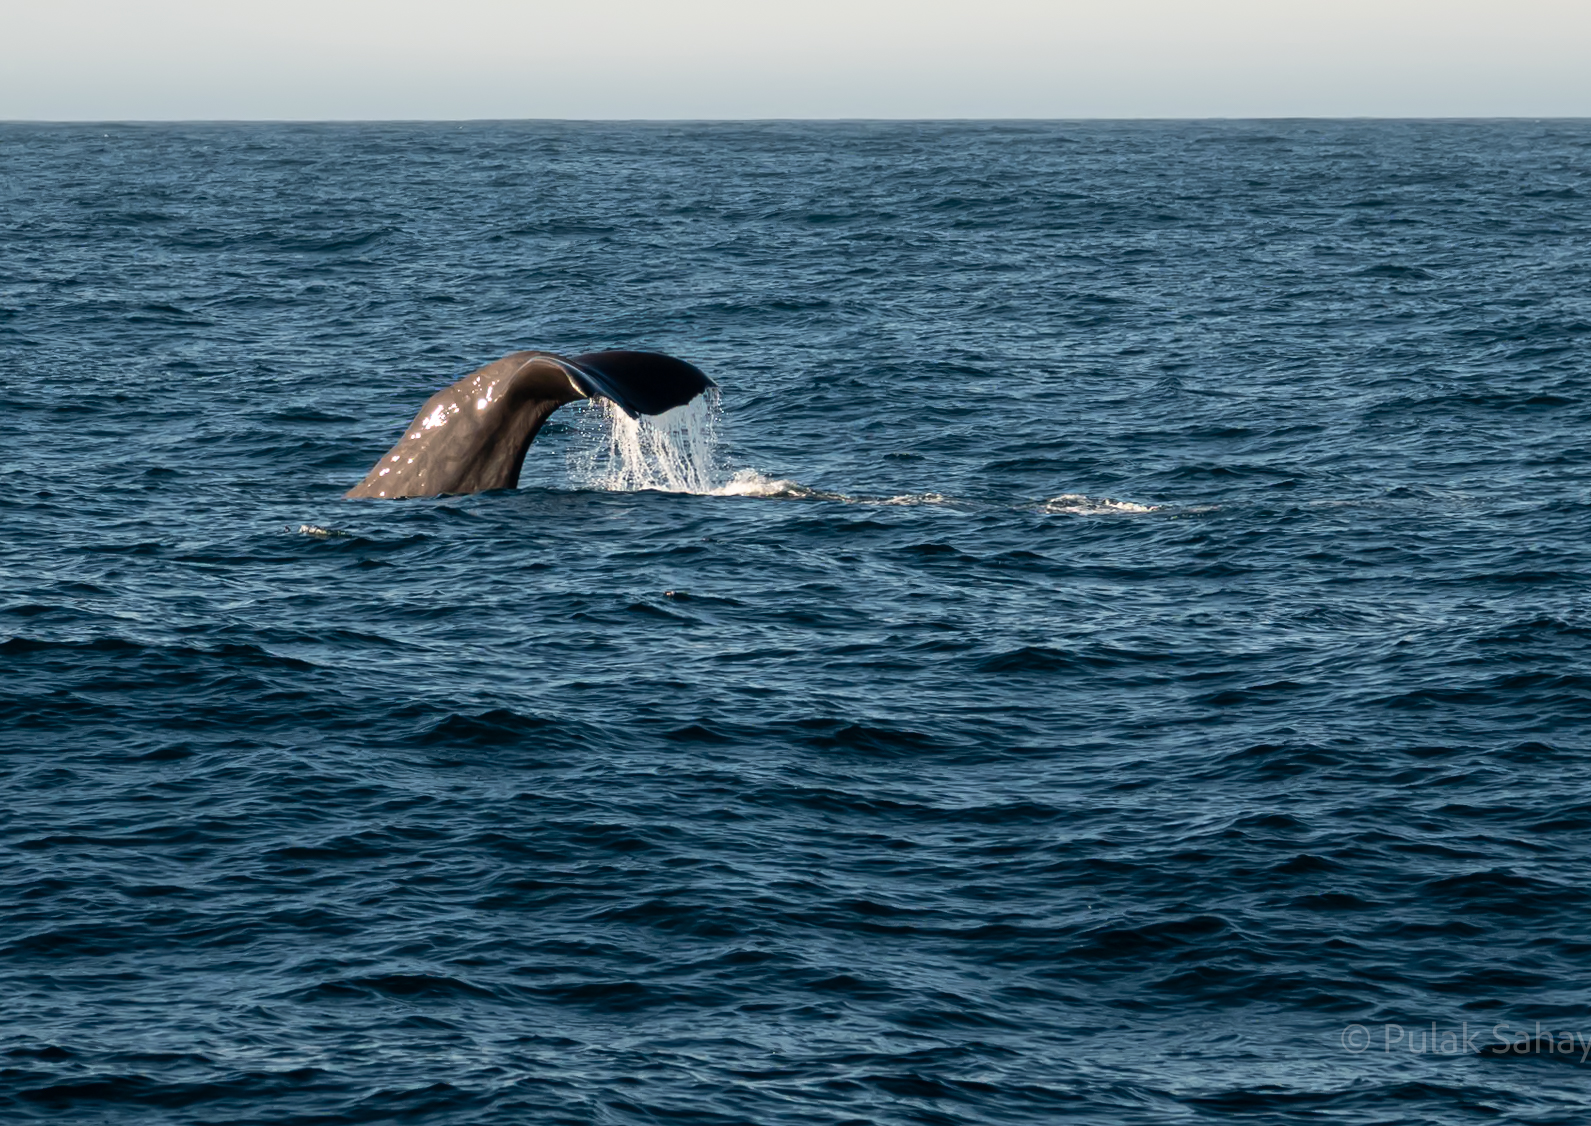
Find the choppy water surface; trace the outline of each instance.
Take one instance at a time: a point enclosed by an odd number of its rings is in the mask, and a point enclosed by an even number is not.
[[[1591,1064],[1444,1051],[1448,1030],[1534,1025],[1591,1035],[1591,616],[1586,549],[1591,527],[1591,124],[1525,123],[931,124],[0,127],[0,381],[6,409],[0,526],[0,731],[4,849],[0,1103],[6,1120],[136,1123],[1018,1123],[1584,1121]],[[589,408],[562,411],[532,451],[518,491],[386,504],[341,500],[431,390],[512,349],[672,351],[715,377],[722,401],[650,445]],[[708,460],[657,461],[689,437]]]

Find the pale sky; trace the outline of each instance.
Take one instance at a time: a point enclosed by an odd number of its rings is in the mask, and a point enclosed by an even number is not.
[[[0,0],[0,119],[299,119],[936,117],[1591,116],[1591,0],[851,0],[272,0]]]

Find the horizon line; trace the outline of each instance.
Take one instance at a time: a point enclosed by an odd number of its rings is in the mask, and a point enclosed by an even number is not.
[[[885,116],[635,117],[605,116],[579,117],[528,116],[508,117],[240,117],[64,118],[0,117],[0,125],[114,125],[119,126],[280,124],[284,125],[351,124],[862,124],[1019,123],[1237,123],[1340,122],[1465,123],[1536,122],[1591,123],[1591,114],[1410,115],[1386,114],[1314,115],[1307,114],[1271,115],[1095,115],[1073,116],[1027,115],[979,116]]]

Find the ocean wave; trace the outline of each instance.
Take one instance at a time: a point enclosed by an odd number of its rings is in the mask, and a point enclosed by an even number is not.
[[[4,125],[0,380],[11,408],[0,504],[0,828],[9,867],[0,887],[0,1102],[11,1119],[130,1123],[421,1121],[472,1126],[549,1122],[1153,1123],[1246,1115],[1274,1123],[1582,1119],[1577,1074],[1547,1061],[1381,1051],[1382,1024],[1577,1027],[1591,786],[1586,779],[1589,330],[1582,277],[1591,126],[1573,122],[521,123],[306,125]],[[571,403],[537,437],[521,490],[385,505],[338,500],[387,433],[448,376],[513,348],[633,347],[688,357],[722,385],[721,400],[641,423]],[[1351,1052],[1343,1026],[1363,1022],[1377,1050]]]

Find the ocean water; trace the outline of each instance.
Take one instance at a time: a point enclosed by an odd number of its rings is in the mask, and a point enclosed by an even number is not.
[[[1490,1057],[1479,1050],[1538,1027],[1591,1042],[1591,123],[1389,122],[0,126],[0,835],[0,1118],[75,1123],[923,1123],[1579,1123],[1591,1113],[1591,1068],[1576,1050]],[[707,370],[720,396],[641,430],[586,404],[555,415],[513,491],[391,503],[342,500],[431,391],[511,349],[660,348]]]

